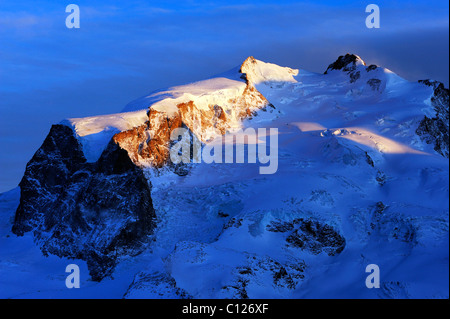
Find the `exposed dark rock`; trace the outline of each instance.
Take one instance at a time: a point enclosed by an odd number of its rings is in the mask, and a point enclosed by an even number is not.
[[[354,83],[355,82],[359,79],[361,75],[360,76],[360,71],[355,71],[357,72],[353,72],[349,73],[350,77],[350,83]]]
[[[157,272],[153,273],[139,272],[136,276],[124,295],[123,299],[175,299],[173,298],[182,299],[192,299],[192,296],[190,295],[184,290],[178,287],[174,278],[165,273]]]
[[[430,99],[436,113],[434,117],[432,118],[425,116],[420,123],[415,133],[424,141],[428,144],[434,144],[434,150],[441,155],[447,158],[449,157],[449,91],[442,83],[435,81],[423,80],[419,82],[431,87],[434,89],[433,95]]]
[[[429,86],[433,88],[434,90],[438,88],[440,86],[444,86],[442,82],[432,80],[428,79],[424,79],[426,80],[419,80],[418,83],[421,83],[427,86]]]
[[[367,152],[365,152],[366,157],[366,161],[370,166],[374,167],[374,163],[373,160]]]
[[[367,83],[372,89],[372,90],[376,91],[380,91],[380,89],[382,81],[379,79],[373,78],[368,80]]]
[[[238,267],[237,269],[239,273],[239,274],[244,275],[252,275],[253,273],[253,271],[251,267],[247,266],[242,266],[244,267]]]
[[[234,299],[249,299],[248,293],[246,289],[246,288],[248,284],[248,280],[245,280],[241,278],[238,278],[235,283],[230,285],[226,285],[221,288],[224,293],[225,293],[226,291],[227,295],[231,294],[231,298]]]
[[[384,299],[410,299],[411,297],[408,291],[408,285],[402,282],[396,281],[390,281],[386,282],[381,282],[381,286],[379,290],[379,296]]]
[[[237,268],[232,277],[233,278],[231,283],[222,287],[222,291],[225,295],[227,297],[242,299],[252,298],[251,291],[247,288],[252,284],[258,284],[258,278],[268,278],[269,276],[272,278],[272,282],[269,281],[264,283],[279,289],[293,290],[304,278],[304,271],[306,267],[304,261],[290,262],[281,263],[268,256],[263,256],[249,255],[247,258],[247,264]]]
[[[379,184],[381,186],[385,185],[386,181],[387,181],[387,177],[384,172],[380,171],[380,170],[377,171],[376,180]]]
[[[372,207],[371,208],[371,212],[370,227],[373,231],[380,223],[380,221],[383,217],[383,214],[387,208],[387,207],[382,201],[378,202]]]
[[[332,227],[314,220],[300,218],[290,222],[272,221],[271,224],[267,225],[266,230],[274,232],[283,232],[288,234],[286,241],[288,245],[308,251],[314,254],[318,254],[324,252],[331,256],[341,253],[345,247],[345,238],[342,236]]]
[[[294,281],[288,273],[284,267],[280,266],[280,268],[275,272],[273,276],[274,284],[276,285],[280,285],[288,287],[289,289],[293,289],[295,288],[295,284]]]
[[[118,258],[126,254],[137,254],[153,229],[155,216],[151,198],[150,187],[141,169],[135,166],[128,156],[127,152],[111,141],[96,163],[87,163],[81,147],[71,128],[63,125],[54,125],[41,147],[27,165],[24,176],[20,184],[21,196],[12,231],[17,235],[21,235],[32,230],[36,242],[44,254],[52,254],[62,257],[77,258],[86,260],[93,280],[99,280],[111,274]]]
[[[232,227],[237,228],[238,228],[242,226],[243,219],[241,218],[237,219],[233,217],[233,218],[230,219],[227,224],[224,225],[224,229],[227,229]]]
[[[15,216],[15,220],[13,228],[13,232],[20,235],[31,230],[37,226],[44,216],[41,208],[49,203],[57,199],[57,194],[62,193],[64,183],[76,172],[87,166],[81,147],[69,127],[62,125],[54,125],[40,148],[34,155],[27,165],[25,174],[19,185],[21,190],[21,200]],[[75,177],[79,178],[83,175],[81,174]]]
[[[222,212],[224,211],[219,211],[218,214],[219,217],[225,218],[229,216],[229,214]]]
[[[379,67],[376,65],[372,65],[374,64],[370,65],[366,68],[367,73],[368,72],[378,69],[377,68]]]
[[[367,215],[368,227],[368,234],[370,235],[376,232],[378,241],[381,238],[390,242],[394,240],[405,243],[410,247],[414,247],[417,243],[417,230],[412,222],[403,216],[395,212],[387,205],[380,201],[370,207]]]
[[[340,56],[336,61],[329,65],[327,69],[323,74],[328,74],[330,71],[337,70],[345,72],[349,75],[350,79],[350,83],[354,83],[361,78],[361,72],[364,68],[357,69],[357,62],[361,63],[364,67],[366,64],[360,57],[356,55],[347,53],[345,56]],[[373,88],[379,90],[381,82],[377,84],[375,79],[369,84]],[[368,72],[375,70],[378,68],[376,65],[370,65],[364,69]]]
[[[271,232],[286,232],[291,231],[295,228],[294,227],[293,223],[289,223],[275,220],[270,222],[270,224],[266,226],[266,230],[270,231]]]
[[[357,56],[353,54],[348,54],[348,53],[344,56],[339,56],[337,60],[328,66],[328,67],[324,74],[328,74],[328,72],[332,70],[353,71],[356,69],[356,61],[361,59]]]

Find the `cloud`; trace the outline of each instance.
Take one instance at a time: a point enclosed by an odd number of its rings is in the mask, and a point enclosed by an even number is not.
[[[234,1],[120,1],[80,0],[76,2],[81,8],[81,28],[76,30],[65,28],[65,5],[51,0],[32,0],[24,1],[2,0],[0,20],[0,149],[10,149],[8,155],[0,154],[0,167],[9,167],[0,171],[0,192],[18,184],[26,163],[45,137],[51,124],[67,117],[75,117],[120,111],[129,101],[162,87],[195,81],[232,68],[251,55],[265,61],[322,73],[339,55],[348,52],[357,53],[370,63],[374,63],[387,67],[410,80],[433,78],[448,83],[448,3],[433,0],[409,2],[407,5],[391,1],[380,1],[382,27],[378,31],[365,28],[365,8],[360,1],[335,2],[331,1],[309,2],[264,0]]]
[[[17,30],[23,30],[32,28],[39,24],[43,24],[47,22],[46,18],[36,15],[28,13],[16,13],[4,12],[0,11],[0,30],[6,31]]]

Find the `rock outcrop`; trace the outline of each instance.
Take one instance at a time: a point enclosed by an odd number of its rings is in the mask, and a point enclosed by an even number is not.
[[[364,61],[358,56],[354,54],[350,54],[348,53],[344,56],[339,56],[337,60],[328,66],[327,70],[323,73],[327,75],[330,71],[335,70],[340,70],[346,72],[351,72],[356,70],[357,66],[358,63],[363,65],[365,66],[366,65]],[[370,68],[374,68],[371,65]]]
[[[258,62],[251,56],[243,62],[241,69],[242,76],[246,81],[246,85],[241,95],[232,96],[224,103],[228,105],[209,104],[206,108],[198,105],[192,100],[177,104],[177,112],[170,114],[150,108],[148,115],[149,119],[146,123],[138,127],[116,134],[113,138],[123,149],[127,150],[130,157],[137,166],[160,168],[169,164],[170,160],[171,133],[174,129],[183,127],[189,130],[189,134],[194,135],[197,140],[204,143],[224,134],[231,129],[234,123],[256,116],[257,111],[275,107],[256,89],[246,72],[253,72],[252,68]]]
[[[372,64],[368,66],[366,64],[358,55],[348,53],[344,56],[339,56],[337,60],[328,66],[324,74],[329,74],[333,71],[339,71],[348,74],[350,83],[364,83],[369,89],[369,91],[377,91],[381,93],[384,89],[386,85],[386,80],[384,74],[383,76],[384,69]]]
[[[443,83],[435,81],[425,80],[418,81],[433,88],[434,92],[431,98],[431,103],[436,113],[434,117],[432,118],[425,116],[420,123],[416,131],[417,135],[428,144],[434,145],[434,150],[441,155],[447,158],[449,157],[449,90],[445,88]]]
[[[344,249],[346,244],[345,238],[341,235],[332,227],[315,220],[299,218],[292,221],[273,221],[266,227],[267,231],[274,232],[279,232],[287,234],[286,241],[288,246],[299,248],[314,254],[319,254],[323,252],[330,256],[334,256],[341,253]]]
[[[126,152],[112,140],[96,163],[88,163],[84,157],[82,149],[71,128],[64,125],[54,125],[44,142],[28,164],[23,178],[20,184],[21,193],[20,204],[17,210],[12,231],[19,236],[32,230],[36,242],[44,254],[52,254],[62,257],[76,258],[86,260],[93,280],[100,280],[111,273],[118,258],[124,255],[132,255],[139,252],[153,230],[155,213],[153,208],[149,183],[145,178],[141,169],[135,166]]]

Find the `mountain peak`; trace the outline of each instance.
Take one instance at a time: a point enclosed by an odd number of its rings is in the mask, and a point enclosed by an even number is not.
[[[248,56],[241,65],[240,72],[241,73],[246,73],[245,70],[252,68],[252,66],[256,65],[258,61],[252,56]]]
[[[361,65],[366,66],[366,63],[357,55],[348,53],[344,56],[339,56],[337,60],[328,66],[327,70],[323,73],[326,74],[330,71],[335,70],[352,71],[357,68],[356,67],[357,65]]]
[[[286,67],[282,67],[278,65],[261,61],[256,59],[252,56],[249,56],[242,64],[239,72],[243,74],[241,78],[245,79],[249,85],[256,85],[261,83],[270,81],[277,82],[295,82],[294,76],[298,75],[299,70]]]

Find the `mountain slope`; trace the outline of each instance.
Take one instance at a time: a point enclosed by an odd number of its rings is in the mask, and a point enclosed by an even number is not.
[[[321,74],[287,68],[249,58],[239,67],[207,80],[154,92],[127,105],[123,113],[67,120],[53,127],[44,144],[29,163],[21,186],[20,204],[15,215],[13,231],[20,235],[32,230],[35,242],[45,253],[86,260],[93,279],[100,282],[93,288],[106,294],[106,287],[115,287],[115,297],[224,298],[265,298],[358,297],[363,298],[448,297],[448,122],[448,90],[431,81],[412,83],[379,66],[368,66],[359,56],[348,54],[340,57]],[[170,148],[178,142],[169,139],[174,128],[186,128],[192,148],[196,139],[204,148],[245,129],[276,128],[277,147],[268,136],[258,136],[256,144],[271,152],[277,151],[277,172],[271,175],[261,175],[259,168],[267,163],[192,163],[173,164],[170,159]],[[379,264],[382,274],[380,289],[366,289],[364,268],[371,263]],[[251,152],[252,144],[248,137],[243,150]]]

